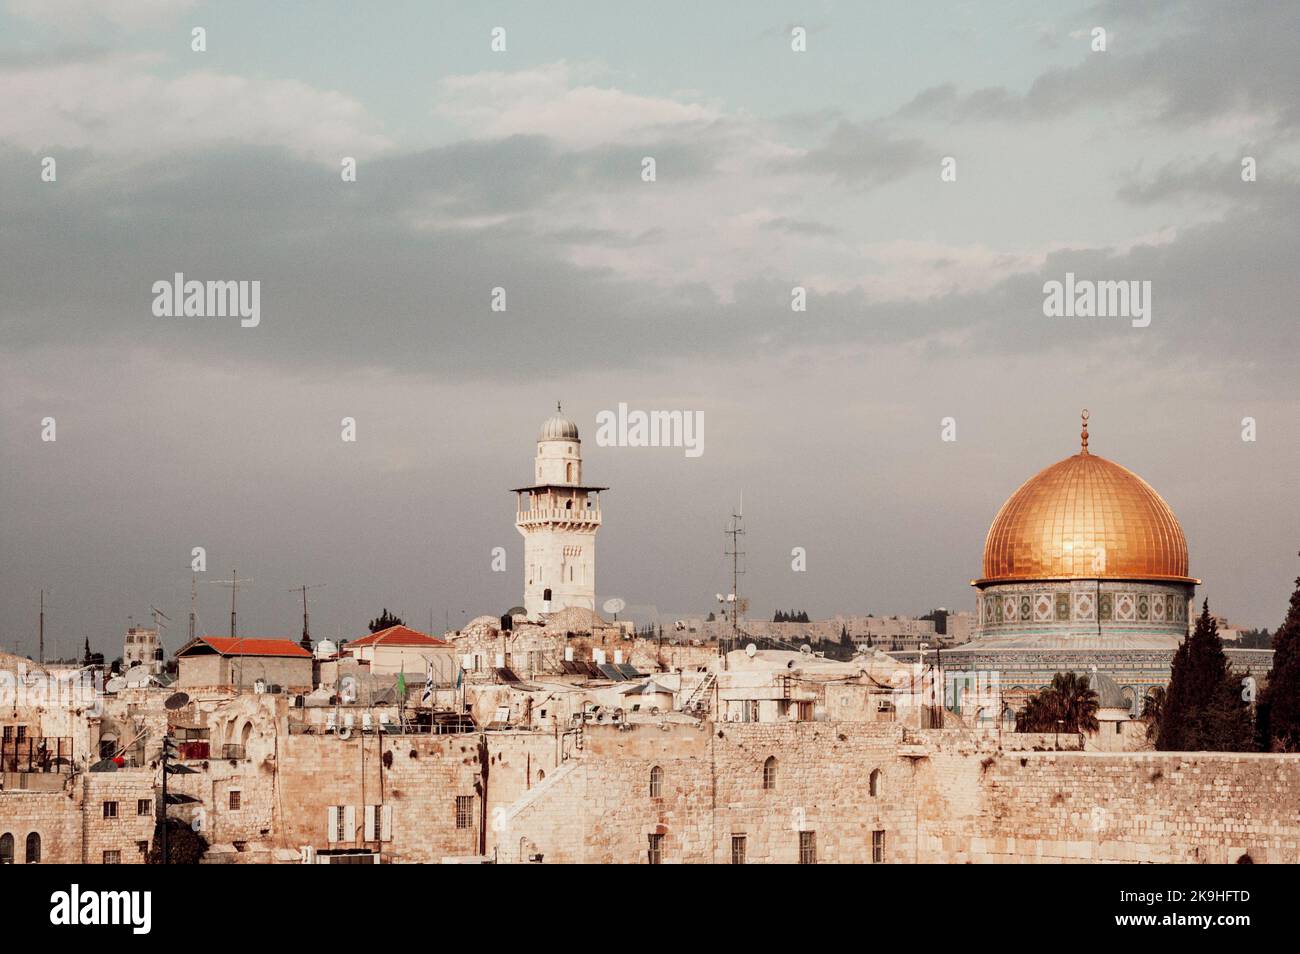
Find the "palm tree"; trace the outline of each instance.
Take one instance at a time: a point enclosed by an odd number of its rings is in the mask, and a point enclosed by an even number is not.
[[[1097,731],[1098,727],[1096,716],[1098,705],[1098,694],[1089,686],[1088,677],[1073,672],[1055,673],[1050,687],[1030,697],[1020,715],[1020,732],[1053,732],[1059,730],[1072,733]]]

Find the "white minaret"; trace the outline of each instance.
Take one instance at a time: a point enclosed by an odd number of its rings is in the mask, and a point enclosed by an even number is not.
[[[524,606],[530,618],[571,607],[595,610],[595,536],[601,522],[599,492],[608,488],[583,486],[581,444],[576,424],[562,416],[557,403],[557,414],[543,423],[537,442],[533,485],[513,490],[517,495],[516,526],[524,538]]]

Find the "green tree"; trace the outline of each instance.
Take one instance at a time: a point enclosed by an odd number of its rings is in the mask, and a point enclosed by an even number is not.
[[[1099,697],[1089,684],[1087,677],[1074,672],[1057,672],[1047,689],[1030,697],[1018,720],[1020,731],[1042,733],[1060,731],[1072,733],[1097,731],[1098,727],[1096,716]]]
[[[1146,725],[1146,739],[1152,743],[1156,740],[1166,695],[1165,687],[1154,687],[1147,696],[1144,702],[1141,719]]]
[[[404,620],[392,614],[385,607],[379,617],[371,620],[369,624],[369,632],[374,633],[398,625],[406,625]]]
[[[1206,600],[1193,633],[1183,641],[1174,655],[1170,681],[1160,713],[1156,745],[1160,751],[1247,751],[1251,749],[1253,732],[1249,707],[1242,691],[1241,680],[1232,673],[1224,653],[1216,622],[1209,612]]]
[[[209,846],[205,838],[188,824],[176,819],[167,819],[168,853],[169,864],[198,864]],[[162,864],[161,833],[161,825],[155,826],[154,836],[146,859],[149,864]]]
[[[1273,637],[1273,662],[1266,687],[1260,695],[1260,715],[1263,747],[1269,750],[1289,752],[1300,751],[1300,578],[1298,576],[1285,621]]]

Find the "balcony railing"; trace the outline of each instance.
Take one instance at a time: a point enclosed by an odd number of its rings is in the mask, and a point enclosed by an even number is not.
[[[72,773],[73,746],[71,737],[52,737],[30,736],[22,739],[11,738],[0,741],[0,770],[7,772],[39,772]]]
[[[583,508],[563,509],[537,509],[517,512],[517,523],[526,524],[543,522],[558,521],[599,524],[601,520],[601,514],[599,508]]]

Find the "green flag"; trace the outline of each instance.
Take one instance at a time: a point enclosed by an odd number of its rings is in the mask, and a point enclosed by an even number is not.
[[[404,675],[404,670],[399,673],[396,685],[397,691],[399,698],[404,698],[406,693],[406,685]]]

